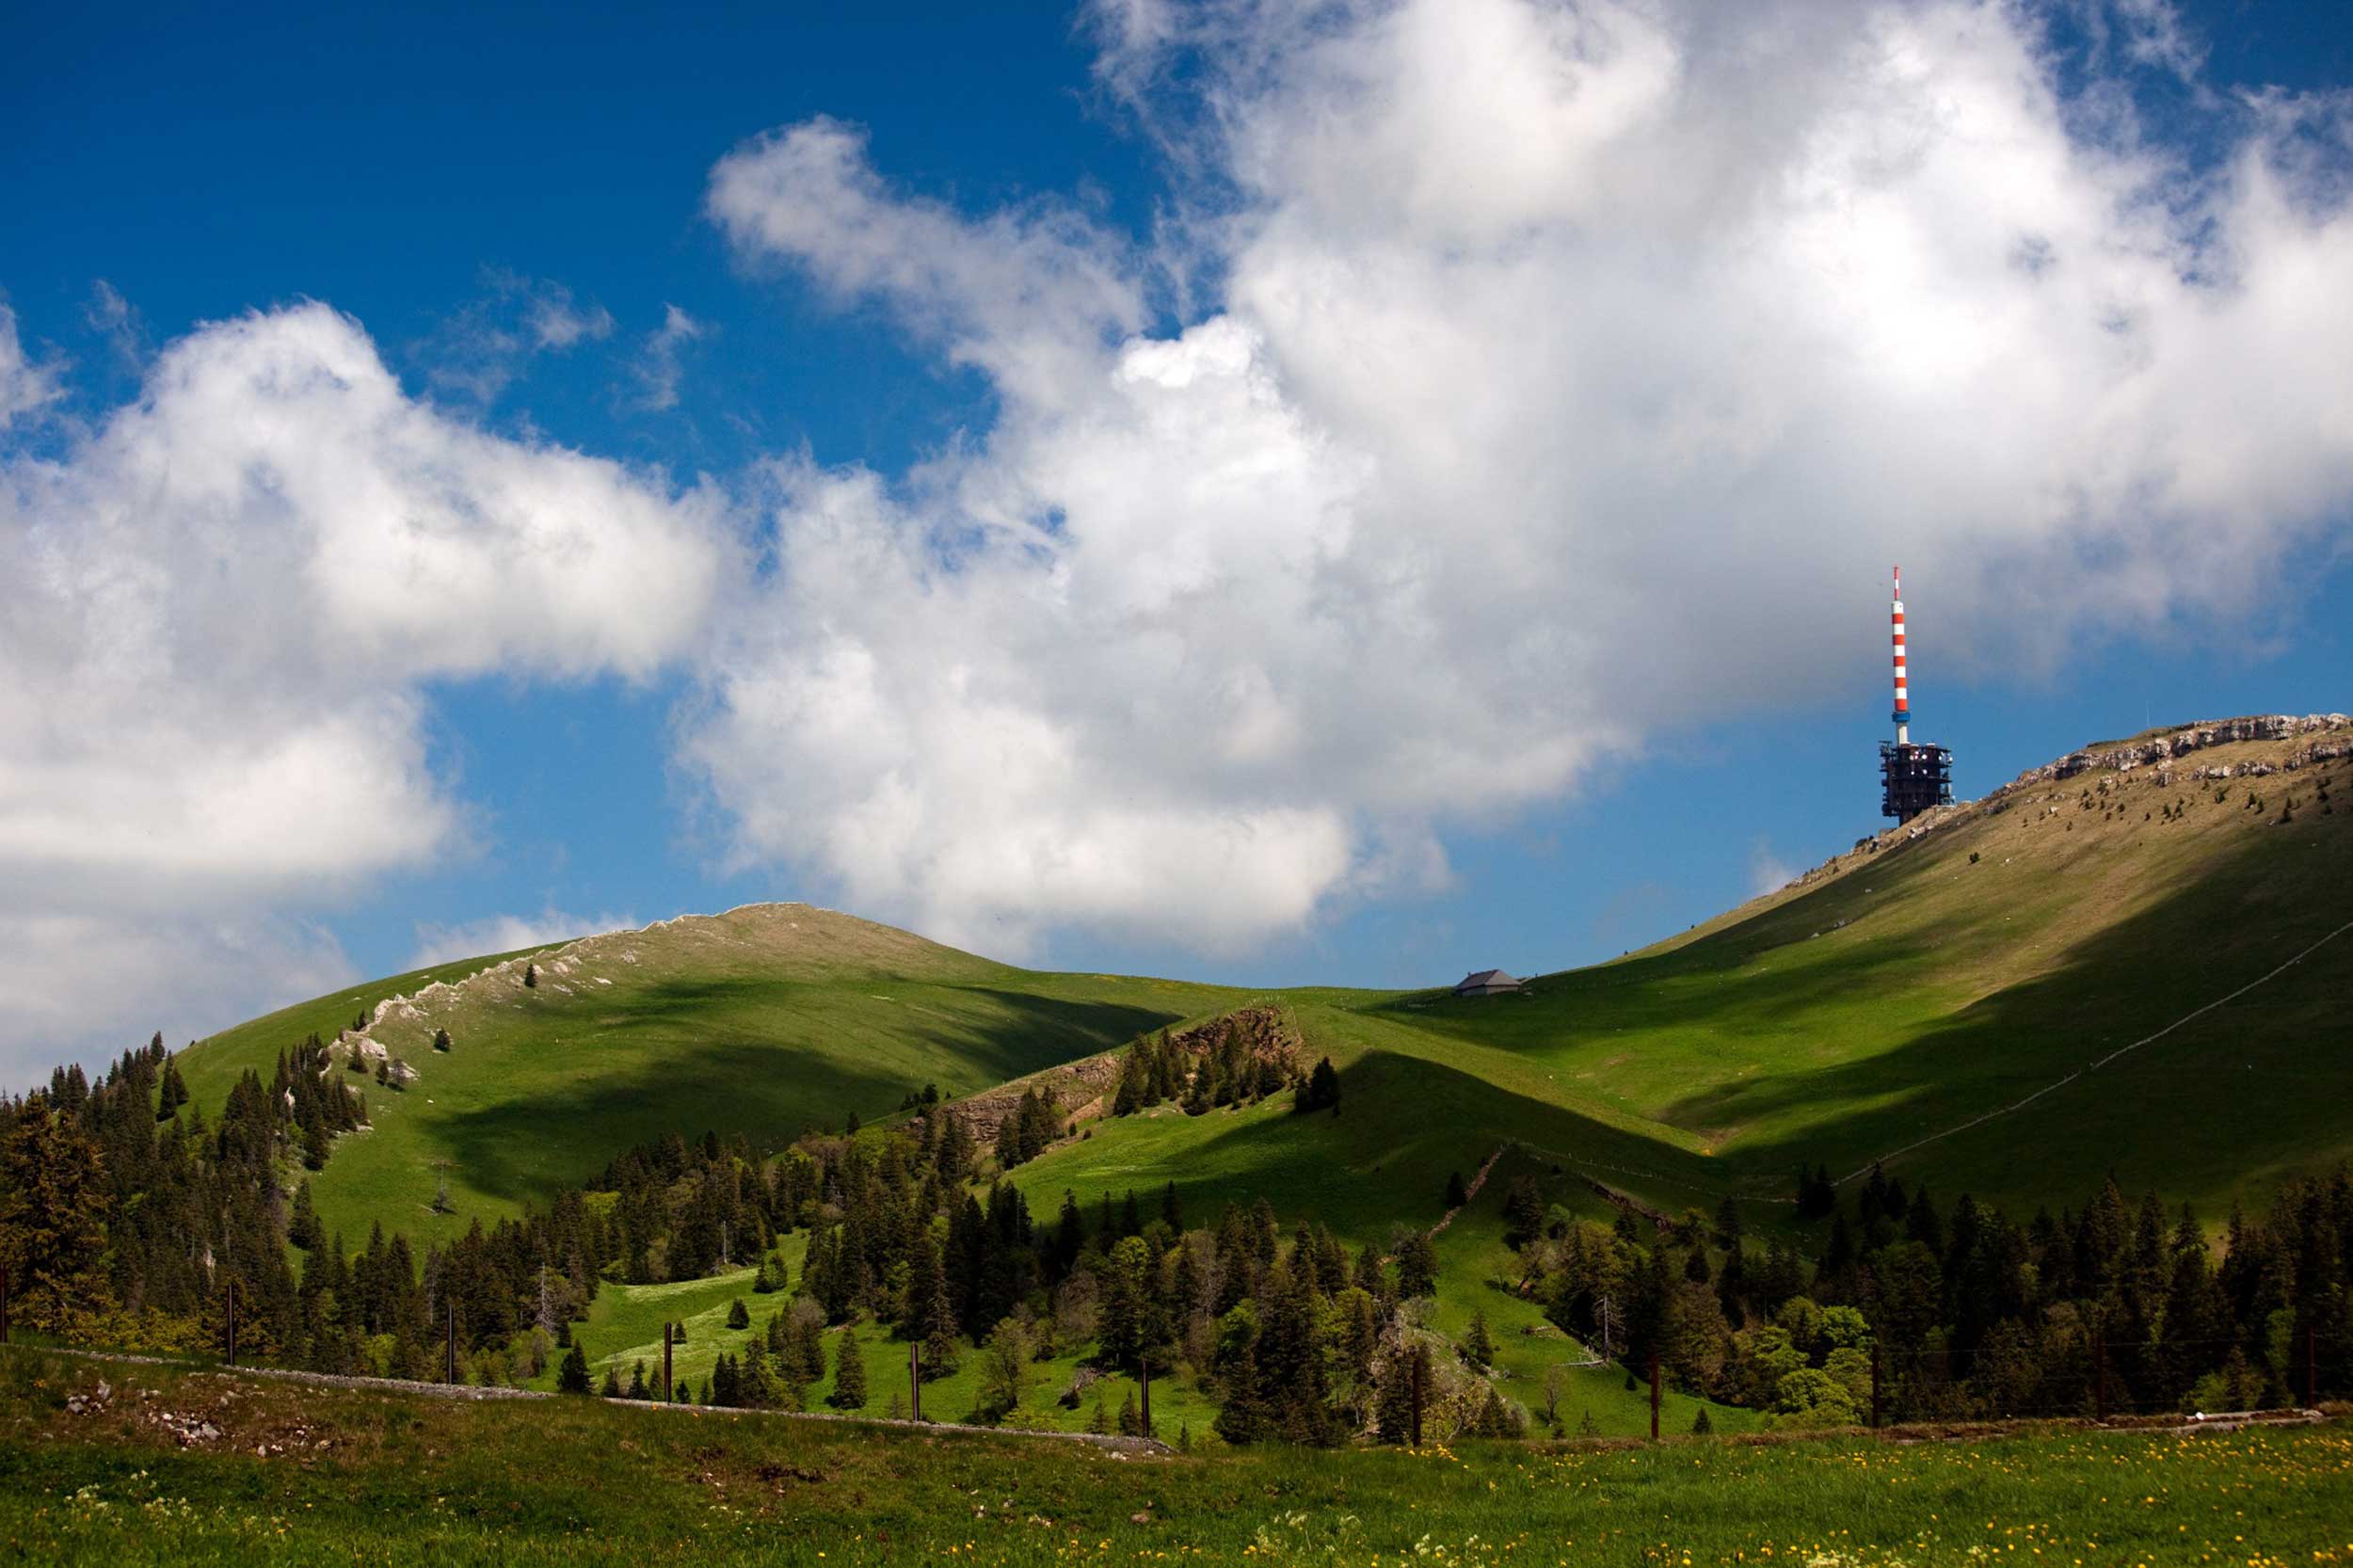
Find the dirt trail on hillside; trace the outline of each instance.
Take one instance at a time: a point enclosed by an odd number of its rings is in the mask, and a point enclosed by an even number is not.
[[[2167,1036],[2207,1013],[2216,1010],[2281,976],[2326,945],[2353,929],[2353,920],[2334,929],[2268,972],[2229,993],[2189,1012],[2156,1032],[2120,1048],[2013,1103],[1977,1116],[1882,1155],[1834,1181],[1833,1186],[1842,1186],[1868,1174],[1872,1169],[1941,1140],[2016,1112],[2136,1050]]]

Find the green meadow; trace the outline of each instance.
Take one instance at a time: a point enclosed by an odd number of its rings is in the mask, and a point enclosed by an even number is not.
[[[2160,785],[2152,771],[2027,788],[1994,810],[1967,806],[1929,834],[1836,857],[1814,877],[1620,962],[1538,977],[1517,997],[1303,989],[1257,995],[1166,980],[1025,971],[806,905],[761,905],[538,952],[546,982],[524,988],[519,962],[473,961],[356,987],[229,1031],[185,1053],[184,1072],[206,1103],[310,1030],[329,1036],[369,1002],[481,970],[416,1019],[388,1018],[374,1033],[424,1074],[405,1094],[366,1083],[374,1129],[342,1139],[315,1187],[321,1215],[355,1243],[375,1222],[429,1240],[591,1176],[620,1148],[671,1131],[741,1131],[765,1150],[856,1113],[873,1120],[923,1082],[961,1095],[1248,1002],[1274,1002],[1341,1071],[1345,1113],[1329,1126],[1296,1125],[1273,1109],[1191,1120],[1171,1112],[1108,1125],[1020,1176],[1035,1203],[1176,1180],[1190,1201],[1268,1195],[1288,1222],[1309,1213],[1361,1240],[1424,1209],[1426,1192],[1507,1142],[1672,1212],[1739,1198],[1759,1228],[1777,1224],[1797,1166],[1827,1163],[1838,1176],[1882,1158],[1905,1179],[2023,1208],[2074,1203],[2109,1175],[2221,1217],[2233,1198],[2259,1204],[2280,1178],[2353,1155],[2352,1059],[2313,1046],[2338,1029],[2353,975],[2353,936],[2323,942],[2353,915],[2353,764],[2260,785]],[[2201,761],[2243,768],[2281,750],[2253,743],[2201,753]],[[2180,1022],[2319,943],[2320,948],[2234,1000]],[[1440,978],[1478,958],[1433,955]],[[2092,1073],[2081,1068],[2180,1023]],[[436,1025],[451,1029],[453,1052],[429,1049]],[[430,1208],[445,1179],[452,1211]]]
[[[1721,1437],[1648,1445],[1466,1445],[1455,1450],[1262,1451],[1160,1457],[1117,1454],[1053,1439],[944,1433],[738,1413],[664,1411],[582,1400],[478,1404],[371,1391],[327,1389],[165,1368],[100,1368],[19,1349],[0,1355],[0,1560],[45,1563],[477,1564],[893,1564],[918,1560],[1014,1565],[1193,1560],[1489,1565],[1803,1564],[1805,1568],[1943,1568],[2000,1562],[2107,1565],[2225,1563],[2253,1568],[2353,1562],[2353,1442],[2340,1424],[2189,1435],[2056,1429],[1962,1440],[1875,1442],[1852,1434],[1763,1446]],[[184,1448],[162,1424],[163,1416],[212,1421],[222,1435]],[[93,1392],[102,1373],[115,1385],[104,1410],[72,1415],[66,1398]]]
[[[373,1036],[419,1070],[420,1081],[398,1093],[363,1079],[373,1128],[341,1139],[313,1189],[321,1220],[357,1247],[376,1223],[423,1242],[461,1233],[476,1217],[490,1222],[597,1176],[615,1154],[674,1131],[744,1133],[760,1150],[778,1149],[805,1131],[840,1128],[850,1113],[878,1118],[927,1082],[956,1096],[1108,1048],[1171,1020],[1236,1004],[1240,994],[1151,979],[1032,973],[996,964],[872,923],[799,905],[763,905],[536,951],[541,983],[526,988],[520,961],[440,994],[423,1016],[378,1023]],[[237,1073],[252,1067],[267,1078],[279,1049],[314,1030],[328,1039],[375,1000],[417,994],[430,979],[460,979],[502,961],[484,959],[358,987],[212,1037],[185,1053],[183,1070],[202,1104],[216,1106]],[[432,1049],[434,1029],[447,1028],[454,1049]],[[449,1212],[432,1207],[445,1179]]]

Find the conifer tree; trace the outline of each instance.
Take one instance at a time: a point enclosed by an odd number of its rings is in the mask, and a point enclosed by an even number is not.
[[[1467,1188],[1460,1172],[1453,1172],[1449,1176],[1445,1194],[1445,1208],[1449,1211],[1464,1207],[1468,1201]]]
[[[1462,1355],[1471,1366],[1483,1368],[1492,1366],[1495,1358],[1495,1349],[1482,1309],[1476,1309],[1474,1313],[1462,1344]]]
[[[742,1331],[749,1328],[750,1322],[748,1310],[743,1299],[738,1297],[731,1302],[726,1320],[726,1325],[729,1330]]]
[[[633,1400],[644,1400],[649,1398],[649,1392],[646,1378],[646,1362],[641,1358],[634,1362],[632,1378],[628,1386],[626,1397]]]
[[[1416,1232],[1406,1237],[1396,1248],[1398,1271],[1398,1295],[1404,1300],[1435,1294],[1438,1269],[1434,1247],[1426,1235]]]
[[[186,1104],[190,1096],[175,1059],[167,1056],[158,1087],[156,1116],[157,1121],[168,1121],[182,1105]]]
[[[1336,1116],[1339,1112],[1340,1093],[1337,1075],[1328,1056],[1321,1059],[1294,1097],[1295,1110],[1302,1112],[1326,1109]]]
[[[538,983],[536,963],[527,962],[522,984],[527,988],[536,988]]]
[[[601,1397],[609,1400],[621,1398],[622,1391],[616,1373],[612,1368],[607,1369],[600,1390]]]
[[[853,1328],[843,1328],[837,1339],[834,1386],[827,1398],[826,1403],[840,1410],[854,1411],[863,1409],[868,1401],[867,1379],[863,1357]]]
[[[110,1293],[100,1266],[106,1240],[104,1218],[109,1178],[102,1147],[69,1117],[37,1096],[0,1146],[0,1257],[9,1269],[18,1321],[49,1332],[64,1332],[80,1312],[110,1304]]]
[[[591,1388],[590,1371],[583,1344],[575,1337],[560,1366],[557,1382],[557,1391],[562,1394],[587,1395]]]

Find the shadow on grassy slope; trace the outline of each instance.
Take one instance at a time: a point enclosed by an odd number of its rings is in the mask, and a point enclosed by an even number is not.
[[[1603,1026],[1648,1027],[1671,1022],[1700,1030],[1735,1016],[1762,1024],[1797,1018],[1861,987],[1902,975],[1929,954],[1920,941],[1893,936],[1823,959],[1808,954],[1802,971],[1768,985],[1728,984],[1742,970],[1780,950],[1801,947],[1818,933],[1849,927],[1901,901],[1907,882],[1938,868],[1917,844],[1883,854],[1866,884],[1855,875],[1846,876],[1690,945],[1590,968],[1551,973],[1529,982],[1533,994],[1522,998],[1458,999],[1442,992],[1400,997],[1370,1009],[1423,1030],[1508,1049],[1546,1048]]]
[[[993,1082],[1106,1048],[1169,1021],[1176,1016],[1151,1008],[1044,998],[1000,989],[958,991],[987,1004],[954,1017],[912,1006],[867,1018],[838,1014],[810,1031],[824,1038],[788,1038],[773,1022],[780,999],[776,982],[725,979],[660,982],[593,1038],[551,1048],[574,1051],[587,1061],[601,1052],[640,1058],[628,1071],[605,1067],[444,1118],[428,1132],[476,1190],[510,1201],[547,1197],[562,1185],[591,1176],[622,1149],[668,1131],[744,1133],[759,1150],[779,1149],[803,1131],[837,1128],[853,1109],[870,1118],[888,1112],[909,1089],[959,1069],[973,1082]],[[766,1010],[768,1028],[728,1017]]]
[[[1677,1101],[1668,1114],[1680,1125],[1738,1126],[1813,1105],[1851,1108],[1804,1134],[1726,1151],[1741,1172],[1773,1176],[1801,1162],[1827,1161],[1840,1176],[1873,1158],[2017,1101],[2261,977],[2353,916],[2353,841],[2333,834],[2314,846],[2269,836],[2248,842],[2198,878],[2067,951],[2048,972],[2001,990],[1884,1051],[1817,1069],[1719,1083]],[[2341,1111],[2353,1092],[2353,1056],[2321,1044],[2342,1032],[2353,984],[2353,936],[2345,936],[2254,992],[2015,1112],[1923,1147],[1894,1167],[1941,1189],[2016,1201],[2086,1193],[2113,1169],[2129,1187],[2150,1187],[2217,1213],[2234,1193],[2254,1200],[2285,1171],[2321,1167],[2353,1150],[2353,1134]]]
[[[1429,1059],[1374,1048],[1340,1069],[1341,1114],[1293,1113],[1288,1094],[1255,1107],[1190,1117],[1173,1110],[1105,1123],[1086,1141],[1062,1148],[1015,1173],[1034,1211],[1050,1216],[1068,1189],[1086,1206],[1133,1188],[1145,1200],[1173,1181],[1192,1224],[1213,1224],[1224,1205],[1266,1197],[1286,1219],[1317,1218],[1355,1242],[1385,1242],[1392,1224],[1436,1224],[1449,1173],[1473,1174],[1500,1143],[1517,1142],[1579,1161],[1597,1175],[1615,1167],[1614,1183],[1647,1192],[1664,1206],[1712,1204],[1723,1190],[1707,1160],[1544,1101],[1500,1089],[1489,1080]]]

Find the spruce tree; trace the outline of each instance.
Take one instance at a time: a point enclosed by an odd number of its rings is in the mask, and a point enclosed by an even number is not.
[[[158,1088],[156,1117],[157,1121],[168,1121],[191,1097],[174,1059],[167,1056]]]
[[[622,1392],[616,1372],[608,1368],[600,1391],[601,1397],[609,1400],[620,1398]]]
[[[740,1331],[749,1329],[750,1321],[748,1310],[743,1299],[738,1297],[731,1302],[726,1320],[726,1325],[729,1330]]]
[[[556,1387],[559,1394],[586,1395],[591,1391],[590,1371],[583,1345],[576,1337],[560,1365]]]
[[[527,962],[522,984],[527,988],[536,988],[538,983],[536,963]]]
[[[650,1395],[646,1377],[646,1363],[641,1357],[633,1364],[632,1376],[628,1386],[626,1397],[633,1400],[646,1400]]]
[[[1492,1366],[1495,1358],[1495,1349],[1482,1309],[1475,1310],[1462,1344],[1462,1355],[1472,1366],[1483,1368]]]
[[[1450,1211],[1461,1208],[1468,1202],[1467,1188],[1459,1171],[1449,1174],[1445,1193],[1445,1208]]]
[[[862,1354],[853,1328],[844,1328],[837,1338],[834,1385],[825,1401],[834,1408],[845,1411],[862,1410],[868,1401],[867,1377]]]
[[[1396,1252],[1398,1270],[1398,1295],[1407,1300],[1434,1294],[1437,1281],[1437,1260],[1434,1247],[1426,1235],[1413,1233],[1398,1245]]]

